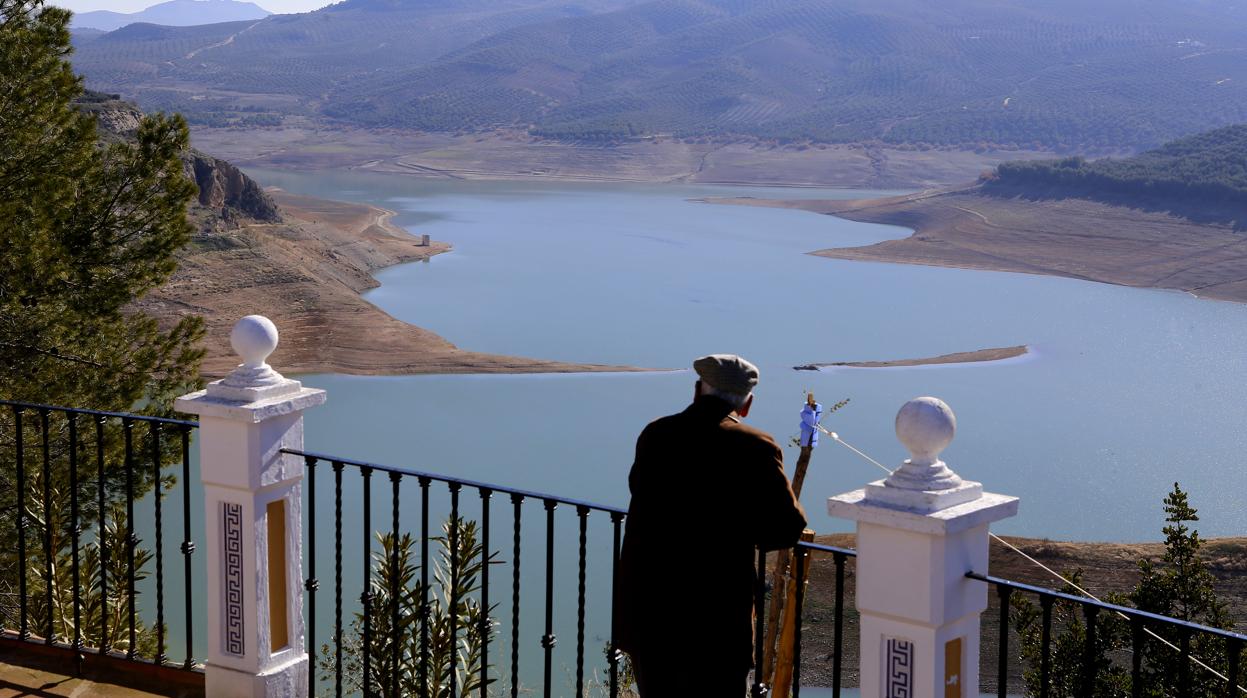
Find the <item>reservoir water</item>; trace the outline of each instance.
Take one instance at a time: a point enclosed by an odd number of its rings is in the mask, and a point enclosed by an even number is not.
[[[751,421],[785,443],[796,431],[805,389],[827,404],[851,397],[850,405],[824,420],[848,442],[893,468],[907,456],[893,434],[893,416],[904,401],[921,394],[942,397],[956,410],[960,431],[943,458],[963,476],[1022,499],[1020,515],[997,526],[998,532],[1058,539],[1136,541],[1160,538],[1161,501],[1176,480],[1190,493],[1203,535],[1242,535],[1247,523],[1246,446],[1247,307],[1173,293],[1027,275],[829,260],[804,253],[904,236],[910,231],[788,210],[711,205],[690,200],[710,196],[858,198],[885,192],[671,185],[437,181],[366,173],[298,173],[252,170],[260,183],[314,196],[368,203],[395,210],[397,224],[455,245],[451,253],[382,271],[368,299],[400,319],[428,328],[466,349],[552,359],[679,370],[645,373],[372,377],[304,375],[304,383],[328,390],[328,404],[307,413],[306,444],[312,450],[626,507],[634,437],[650,419],[682,409],[692,395],[691,359],[710,352],[738,352],[760,365],[761,380]],[[495,495],[492,549],[500,554],[492,594],[498,639],[490,654],[497,676],[509,676],[512,630],[520,639],[520,684],[528,690],[541,686],[545,516],[539,501],[523,508],[521,627],[510,627],[511,502]],[[557,510],[554,674],[558,695],[568,695],[575,658],[576,513]],[[359,474],[349,470],[344,479],[343,611],[349,624],[365,579],[363,538],[390,523],[389,482],[374,477],[373,520],[363,525]],[[883,473],[848,451],[826,440],[816,451],[801,500],[819,533],[850,529],[825,514],[825,497],[863,486]],[[609,638],[610,521],[590,516],[585,648],[590,680],[604,676],[603,649]],[[318,468],[317,569],[319,584],[314,651],[332,639],[334,561],[332,472]],[[792,370],[796,364],[910,358],[1020,344],[1033,348],[1026,358],[993,364],[898,369]],[[400,517],[405,531],[418,526],[419,490],[409,478],[403,482]],[[693,560],[698,536],[713,535],[714,520],[701,531],[672,531],[672,545],[688,546]],[[670,571],[676,593],[697,593],[696,564],[686,573]],[[430,515],[435,529],[447,513],[447,491],[435,484]],[[480,498],[465,490],[462,515],[480,520]],[[170,646],[180,649],[186,629],[175,620],[170,627]],[[196,605],[196,654],[202,658],[204,618]],[[141,598],[145,618],[153,617],[149,581]],[[180,571],[173,565],[166,583],[180,589]],[[166,559],[177,559],[176,541],[166,538]],[[195,577],[207,574],[202,556],[195,555]],[[193,471],[191,501],[202,496]],[[750,513],[724,509],[724,518]]]
[[[474,350],[583,362],[685,369],[696,355],[736,352],[759,364],[762,376],[751,421],[784,442],[795,433],[804,390],[813,390],[826,405],[848,396],[853,402],[825,422],[843,438],[891,467],[907,457],[891,430],[896,409],[911,396],[934,395],[946,400],[958,414],[959,432],[944,459],[962,475],[1023,499],[1021,514],[998,527],[1006,533],[1065,539],[1136,541],[1160,537],[1161,500],[1176,480],[1190,492],[1204,535],[1241,535],[1247,523],[1247,469],[1241,465],[1247,425],[1247,307],[1180,294],[1029,275],[831,260],[803,254],[820,248],[866,244],[910,232],[797,211],[703,204],[688,200],[708,196],[859,198],[876,192],[669,185],[445,182],[376,174],[251,172],[260,182],[304,194],[371,203],[398,211],[395,223],[455,245],[452,253],[382,271],[368,299],[390,313]],[[686,371],[654,374],[394,377],[304,376],[305,382],[329,390],[329,405],[308,415],[308,446],[338,454],[434,470],[626,506],[625,480],[635,436],[648,420],[684,407],[694,376]],[[881,472],[827,441],[816,452],[802,499],[817,531],[846,530],[825,514],[825,497],[861,486]],[[795,365],[821,361],[899,359],[1021,344],[1034,350],[1026,359],[993,364],[877,370],[793,371]]]

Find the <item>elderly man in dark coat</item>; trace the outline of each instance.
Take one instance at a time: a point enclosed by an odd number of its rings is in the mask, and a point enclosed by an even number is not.
[[[712,355],[697,359],[693,364],[698,376],[693,403],[681,413],[658,419],[647,426],[638,439],[635,459],[629,478],[631,499],[615,587],[614,622],[618,647],[630,654],[642,698],[681,697],[738,698],[744,694],[752,653],[752,621],[756,549],[774,550],[795,545],[807,521],[783,470],[782,451],[771,436],[740,421],[749,414],[759,373],[752,364],[734,355]]]

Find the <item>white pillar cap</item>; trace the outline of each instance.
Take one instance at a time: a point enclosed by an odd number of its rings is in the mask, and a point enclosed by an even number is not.
[[[266,359],[276,349],[279,339],[277,328],[271,320],[261,315],[249,315],[238,320],[232,329],[230,336],[231,347],[243,360],[242,366],[255,369],[267,367]]]
[[[325,401],[324,391],[304,388],[300,381],[285,378],[265,362],[278,345],[279,333],[273,322],[262,315],[250,315],[240,319],[233,327],[230,337],[231,345],[243,362],[225,378],[211,383],[203,390],[178,399],[175,409],[194,414],[210,414],[254,422],[321,404]]]
[[[905,490],[924,491],[941,491],[955,488],[964,481],[938,457],[952,441],[956,432],[956,417],[950,407],[940,399],[932,397],[920,397],[909,401],[899,410],[895,419],[895,431],[898,438],[912,456],[885,480],[888,486]]]
[[[865,489],[865,501],[881,505],[924,514],[938,511],[978,499],[984,494],[980,483],[964,481],[938,457],[952,441],[956,432],[956,417],[950,407],[940,399],[932,397],[919,397],[905,403],[898,412],[895,421],[896,435],[912,456],[886,479],[869,484]]]

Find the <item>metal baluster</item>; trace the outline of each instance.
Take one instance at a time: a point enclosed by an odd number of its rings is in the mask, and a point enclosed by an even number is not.
[[[361,466],[360,471],[363,482],[363,543],[362,547],[363,563],[363,590],[360,597],[363,619],[363,632],[362,657],[363,665],[362,686],[364,698],[371,696],[372,674],[371,660],[373,653],[371,620],[371,558],[370,551],[372,526],[371,521],[371,483],[372,467]]]
[[[47,615],[44,642],[50,646],[53,642],[55,633],[54,622],[54,583],[52,577],[53,531],[54,526],[51,499],[51,471],[49,409],[40,409],[43,494],[43,522],[44,534],[43,539],[45,598]]]
[[[1051,679],[1051,637],[1052,613],[1055,597],[1041,594],[1040,601],[1042,612],[1041,651],[1040,686],[1040,698],[1048,698],[1050,689]]]
[[[24,455],[23,409],[15,407],[15,443],[17,494],[16,526],[19,563],[19,636],[23,641],[30,638],[28,614],[26,538],[25,531],[26,522],[25,509],[25,478]]]
[[[481,622],[478,630],[481,640],[480,698],[488,698],[489,647],[492,633],[492,621],[490,615],[489,592],[490,550],[490,506],[492,491],[487,488],[480,488],[479,493],[481,498],[482,516],[482,547],[483,555],[481,576],[482,580],[481,595]]]
[[[1093,696],[1097,673],[1096,662],[1096,617],[1099,611],[1099,607],[1088,604],[1083,604],[1083,610],[1086,623],[1083,676],[1083,696]]]
[[[97,541],[99,550],[100,570],[100,634],[99,651],[102,655],[110,650],[107,618],[108,612],[108,557],[106,529],[106,483],[104,441],[104,427],[107,419],[101,416],[96,418],[97,493],[98,513]]]
[[[754,607],[755,611],[755,653],[754,676],[751,692],[752,698],[765,698],[769,689],[762,681],[762,674],[764,658],[764,640],[766,588],[766,552],[760,549],[757,552]]]
[[[335,460],[332,464],[335,484],[335,512],[334,516],[335,536],[335,677],[335,696],[341,698],[343,691],[343,677],[342,673],[343,659],[342,593],[342,472],[344,464]]]
[[[430,651],[429,634],[431,617],[429,599],[429,494],[430,478],[420,476],[419,483],[421,490],[421,581],[422,596],[420,610],[421,633],[420,662],[421,698],[429,698],[431,689],[429,667]]]
[[[156,665],[164,665],[167,661],[165,642],[163,564],[162,500],[163,494],[161,483],[162,458],[160,447],[160,427],[158,422],[151,422],[150,427],[154,473],[154,494],[156,583],[157,615],[156,629],[157,639],[157,653],[155,659]]]
[[[794,551],[796,575],[795,604],[793,611],[795,615],[792,684],[791,692],[792,698],[799,698],[800,692],[800,681],[802,642],[803,608],[805,590],[806,558],[808,553],[804,547],[798,546]]]
[[[1142,666],[1145,639],[1144,624],[1141,618],[1132,615],[1130,619],[1131,627],[1132,650],[1131,687],[1131,698],[1142,698],[1143,693]]]
[[[75,653],[75,675],[80,675],[82,658],[80,652],[83,645],[81,631],[80,539],[81,533],[79,498],[77,413],[67,414],[70,444],[69,457],[71,512],[70,530],[72,547],[71,558],[71,566],[73,605],[73,627],[72,647]]]
[[[608,659],[610,679],[610,698],[618,698],[618,670],[621,656],[616,644],[614,618],[612,613],[610,644]],[[612,598],[617,580],[617,570],[621,547],[621,523],[623,519],[623,514],[616,512],[611,512],[613,535],[612,570]]]
[[[451,586],[449,598],[449,615],[450,647],[449,658],[450,662],[449,675],[449,696],[458,696],[457,683],[457,652],[453,650],[457,645],[458,617],[459,596],[458,587],[460,568],[462,561],[459,555],[459,529],[460,525],[458,512],[460,483],[449,483],[451,498],[451,507],[449,535],[449,543],[451,554],[450,566]]]
[[[134,659],[137,653],[137,633],[136,628],[137,612],[135,580],[135,554],[137,542],[134,525],[134,477],[133,454],[133,419],[123,417],[124,443],[124,463],[126,474],[126,533],[127,555],[127,582],[129,629],[129,643],[126,654],[128,659]]]
[[[998,698],[1008,698],[1008,651],[1009,617],[1009,607],[1012,589],[1008,586],[998,585],[997,590],[1000,605],[999,612],[999,642],[998,665]]]
[[[1229,637],[1227,640],[1227,653],[1228,661],[1227,674],[1228,682],[1226,694],[1227,698],[1237,698],[1239,693],[1238,688],[1238,681],[1240,662],[1243,649],[1243,641]]]
[[[836,577],[835,586],[835,603],[833,615],[833,685],[832,690],[833,698],[840,698],[840,692],[842,669],[843,625],[844,586],[846,557],[845,553],[835,552],[833,556]]]
[[[582,696],[584,684],[584,652],[585,618],[587,546],[587,519],[589,512],[588,506],[578,505],[577,510],[579,520],[578,577],[577,633],[576,660],[576,696]]]
[[[545,499],[544,503],[546,511],[546,547],[545,592],[545,633],[541,639],[541,644],[544,650],[544,681],[543,694],[544,698],[550,698],[552,694],[552,653],[557,641],[553,631],[553,579],[554,557],[554,513],[558,505],[555,500]]]
[[[316,467],[318,459],[305,455],[305,463],[307,467],[309,491],[308,500],[308,543],[307,548],[309,557],[308,576],[304,583],[305,589],[308,593],[308,623],[307,628],[308,646],[314,654],[316,650],[315,636],[316,628],[316,593],[319,587],[319,583],[316,577]],[[311,695],[316,695],[316,662],[309,660],[308,667],[308,688]]]
[[[180,548],[184,563],[184,612],[186,631],[186,655],[183,667],[189,670],[194,668],[193,638],[194,634],[192,599],[193,599],[192,562],[191,557],[195,550],[195,545],[191,538],[190,473],[190,426],[184,426],[181,430],[181,441],[183,496],[183,540]]]
[[[520,617],[520,588],[521,578],[520,574],[521,552],[521,520],[523,495],[512,493],[511,500],[514,508],[513,539],[512,620],[511,645],[511,698],[517,698],[519,694],[519,639]]]
[[[391,570],[390,605],[390,623],[391,677],[389,698],[398,698],[400,687],[400,667],[402,642],[403,638],[400,628],[399,599],[402,590],[400,586],[399,554],[400,540],[400,488],[401,474],[397,472],[389,472],[392,492],[391,548],[390,563]]]
[[[1191,632],[1188,628],[1182,627],[1179,630],[1179,644],[1182,660],[1179,666],[1179,689],[1178,694],[1179,698],[1189,698],[1191,694],[1190,661],[1191,657],[1190,652],[1190,644]]]

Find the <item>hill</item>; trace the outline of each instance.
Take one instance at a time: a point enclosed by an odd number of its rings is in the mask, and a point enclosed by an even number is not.
[[[76,42],[75,69],[86,77],[89,86],[133,97],[147,109],[175,110],[184,113],[193,124],[225,125],[263,114],[277,119],[293,115],[318,115],[333,91],[358,79],[394,73],[435,60],[439,56],[506,29],[555,18],[577,16],[617,6],[633,0],[345,0],[312,13],[271,16],[259,21],[180,28],[129,27],[89,41]]]
[[[106,34],[106,31],[90,28],[83,28],[79,27],[72,30],[72,39],[74,43],[79,43],[91,40],[97,38]]]
[[[1093,161],[1077,158],[1004,163],[984,179],[984,189],[990,193],[1031,197],[1079,197],[1157,210],[1168,210],[1196,220],[1216,220],[1247,223],[1247,125],[1235,125],[1178,140],[1136,156],[1122,159],[1107,158]]]
[[[360,126],[449,131],[527,129],[546,138],[612,142],[641,134],[933,145],[969,148],[997,145],[1088,152],[1149,147],[1199,131],[1247,120],[1247,7],[1208,0],[1106,0],[1102,2],[1003,0],[660,0],[459,0],[350,0],[315,12],[271,17],[227,34],[201,27],[152,37],[110,35],[82,43],[74,62],[94,86],[136,96],[147,106],[184,109],[204,119],[235,119],[247,114],[296,115]]]
[[[71,24],[73,29],[91,29],[110,31],[135,23],[146,23],[171,26],[188,26],[260,19],[272,14],[255,4],[238,0],[168,0],[135,13],[121,13],[101,10],[74,14]]]

